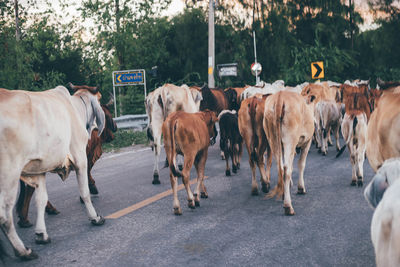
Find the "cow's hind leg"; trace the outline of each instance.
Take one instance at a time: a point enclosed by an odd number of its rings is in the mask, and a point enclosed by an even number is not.
[[[188,205],[189,208],[194,209],[195,207],[195,203],[193,194],[190,187],[190,171],[193,165],[195,159],[195,155],[191,155],[187,153],[185,153],[184,162],[184,167],[182,173],[182,180],[185,187],[187,193]]]
[[[14,249],[15,255],[24,260],[30,260],[38,258],[38,255],[28,248],[26,248],[16,232],[13,220],[13,209],[16,199],[18,188],[19,173],[16,173],[14,176],[2,173],[0,173],[0,227],[9,240]],[[9,181],[4,181],[7,179]]]
[[[304,180],[304,171],[306,163],[306,159],[311,145],[311,139],[301,150],[300,159],[299,157],[298,164],[299,173],[298,188],[298,194],[305,194],[306,192]]]
[[[173,192],[173,206],[174,214],[177,215],[182,215],[182,211],[180,205],[177,193],[178,191],[178,184],[177,177],[174,176],[171,171],[170,176],[171,187]]]
[[[77,178],[80,194],[81,197],[84,202],[87,212],[88,216],[91,221],[92,224],[97,226],[98,225],[103,225],[105,221],[103,217],[98,215],[91,201],[89,189],[88,185],[87,170],[87,162],[86,157],[83,157],[83,160],[78,161],[79,157],[79,156],[75,158],[77,158],[77,162],[80,162],[81,164],[76,170]]]
[[[194,196],[195,200],[195,206],[200,206],[200,197],[199,199],[200,193],[200,189],[204,187],[205,189],[204,182],[204,173],[205,165],[207,157],[207,149],[204,150],[198,153],[194,162],[197,174],[197,185],[196,187]]]
[[[16,223],[22,228],[28,228],[32,226],[33,224],[29,222],[28,217],[29,207],[32,196],[35,190],[36,189],[27,185],[21,180],[20,181],[20,193],[17,204],[17,212],[19,219],[20,220]]]
[[[257,162],[260,173],[260,175],[262,190],[264,193],[268,193],[270,189],[270,172],[272,164],[272,154],[269,145],[264,144],[260,146],[259,146]],[[265,171],[264,164],[264,153],[267,148],[267,168]]]
[[[35,241],[38,244],[47,244],[51,242],[51,241],[47,233],[44,216],[45,212],[46,205],[48,200],[48,198],[45,180],[45,174],[37,176],[37,182],[38,186],[36,192],[37,217],[35,233],[36,236]]]

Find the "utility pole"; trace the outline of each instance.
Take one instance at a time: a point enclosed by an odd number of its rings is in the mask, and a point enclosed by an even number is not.
[[[208,42],[208,84],[209,88],[215,88],[215,82],[213,72],[214,74],[215,58],[215,43],[214,22],[214,0],[209,0],[209,27],[208,31],[209,35]]]
[[[18,0],[14,0],[15,17],[16,29],[16,41],[20,41],[21,37],[21,34],[19,22],[18,3]]]

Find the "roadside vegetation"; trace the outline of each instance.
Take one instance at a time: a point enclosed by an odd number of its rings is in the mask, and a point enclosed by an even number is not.
[[[207,81],[208,51],[208,1],[187,0],[183,11],[170,17],[162,16],[172,0],[104,0],[100,1],[84,0],[74,3],[60,0],[46,1],[33,0],[27,1],[16,0],[12,1],[0,1],[0,87],[9,89],[44,90],[69,83],[98,86],[103,96],[102,102],[107,104],[112,90],[112,72],[117,70],[146,69],[147,93],[166,83],[203,85]],[[331,1],[279,0],[228,0],[218,2],[215,13],[215,64],[238,63],[238,77],[219,78],[215,70],[216,85],[220,87],[254,85],[254,79],[249,69],[254,60],[253,39],[252,32],[256,32],[258,62],[262,64],[261,79],[267,82],[283,79],[287,85],[294,85],[311,80],[310,63],[316,61],[324,61],[325,79],[340,82],[350,79],[371,79],[371,85],[375,86],[376,77],[386,80],[400,80],[400,33],[400,9],[397,0],[340,0]],[[143,86],[119,87],[117,93],[118,114],[145,114]],[[374,18],[374,26],[365,27],[364,21]],[[55,9],[56,1],[64,10]],[[34,9],[39,5],[40,11]]]
[[[147,137],[146,131],[121,130],[116,130],[118,131],[114,133],[115,137],[115,138],[112,142],[103,144],[102,147],[104,152],[116,152],[122,148],[127,147],[129,147],[135,145],[148,145],[149,143]]]

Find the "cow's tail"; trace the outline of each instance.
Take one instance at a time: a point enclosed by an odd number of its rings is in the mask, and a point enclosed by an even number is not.
[[[258,160],[257,152],[256,149],[258,146],[258,142],[259,142],[256,130],[256,121],[255,123],[256,118],[256,114],[257,102],[255,98],[253,98],[251,102],[250,102],[248,106],[249,108],[249,112],[252,130],[253,135],[253,139],[250,143],[251,153],[250,157],[253,162],[257,162]]]
[[[273,147],[273,151],[276,151],[276,158],[278,165],[278,182],[274,189],[266,196],[271,198],[276,196],[278,199],[281,198],[284,192],[284,181],[286,173],[287,168],[284,163],[284,151],[282,139],[282,126],[285,114],[285,104],[282,98],[278,97],[277,103],[275,107],[275,124],[276,134],[272,143],[277,147]]]
[[[176,155],[177,157],[176,149],[175,134],[177,126],[177,122],[175,119],[170,126],[169,128],[170,132],[170,139],[169,139],[171,143],[170,146],[170,150],[169,155],[167,155],[169,166],[172,173],[175,177],[182,177],[182,173],[176,167]]]
[[[346,141],[342,148],[339,151],[336,156],[337,159],[344,151],[346,147],[350,141],[352,137],[356,135],[356,127],[358,123],[358,121],[357,116],[354,116],[352,127],[352,131],[349,131],[349,133]]]

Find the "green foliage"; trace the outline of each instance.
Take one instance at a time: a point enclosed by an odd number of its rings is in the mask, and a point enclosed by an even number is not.
[[[116,151],[121,148],[139,144],[148,145],[148,141],[146,131],[142,131],[122,130],[118,130],[115,134],[115,138],[112,142],[103,144],[102,147],[104,151],[105,152]]]
[[[20,4],[20,16],[22,36],[20,42],[15,39],[15,23],[13,1],[0,2],[0,87],[12,89],[43,90],[68,82],[98,86],[103,97],[102,103],[108,102],[112,88],[112,72],[116,70],[133,69],[146,69],[147,90],[151,91],[165,83],[200,85],[207,81],[208,51],[208,26],[207,1],[188,0],[186,9],[181,13],[169,18],[160,16],[172,0],[84,0],[71,22],[62,24],[62,18],[56,16],[50,5],[50,1],[46,2],[47,10],[40,13],[32,13],[30,8]],[[261,79],[270,82],[283,78],[287,84],[293,85],[311,80],[310,62],[324,60],[325,79],[341,82],[347,79],[361,78],[374,80],[377,76],[385,80],[400,80],[400,33],[400,11],[393,0],[370,0],[371,11],[383,12],[377,29],[361,32],[358,27],[362,22],[361,16],[344,1],[329,0],[325,1],[293,0],[235,0],[231,1],[220,1],[216,11],[215,43],[216,51],[216,64],[238,63],[238,76],[221,78],[215,76],[217,85],[221,87],[254,84],[254,77],[250,72],[250,65],[254,62],[253,39],[252,32],[256,30],[257,48],[257,57],[263,68]],[[118,109],[124,114],[144,114],[144,95],[142,86],[116,87]],[[83,38],[84,27],[82,22],[91,22],[89,38]],[[151,76],[148,71],[154,66],[158,67],[157,76]],[[63,8],[71,5],[66,2],[62,2]]]

